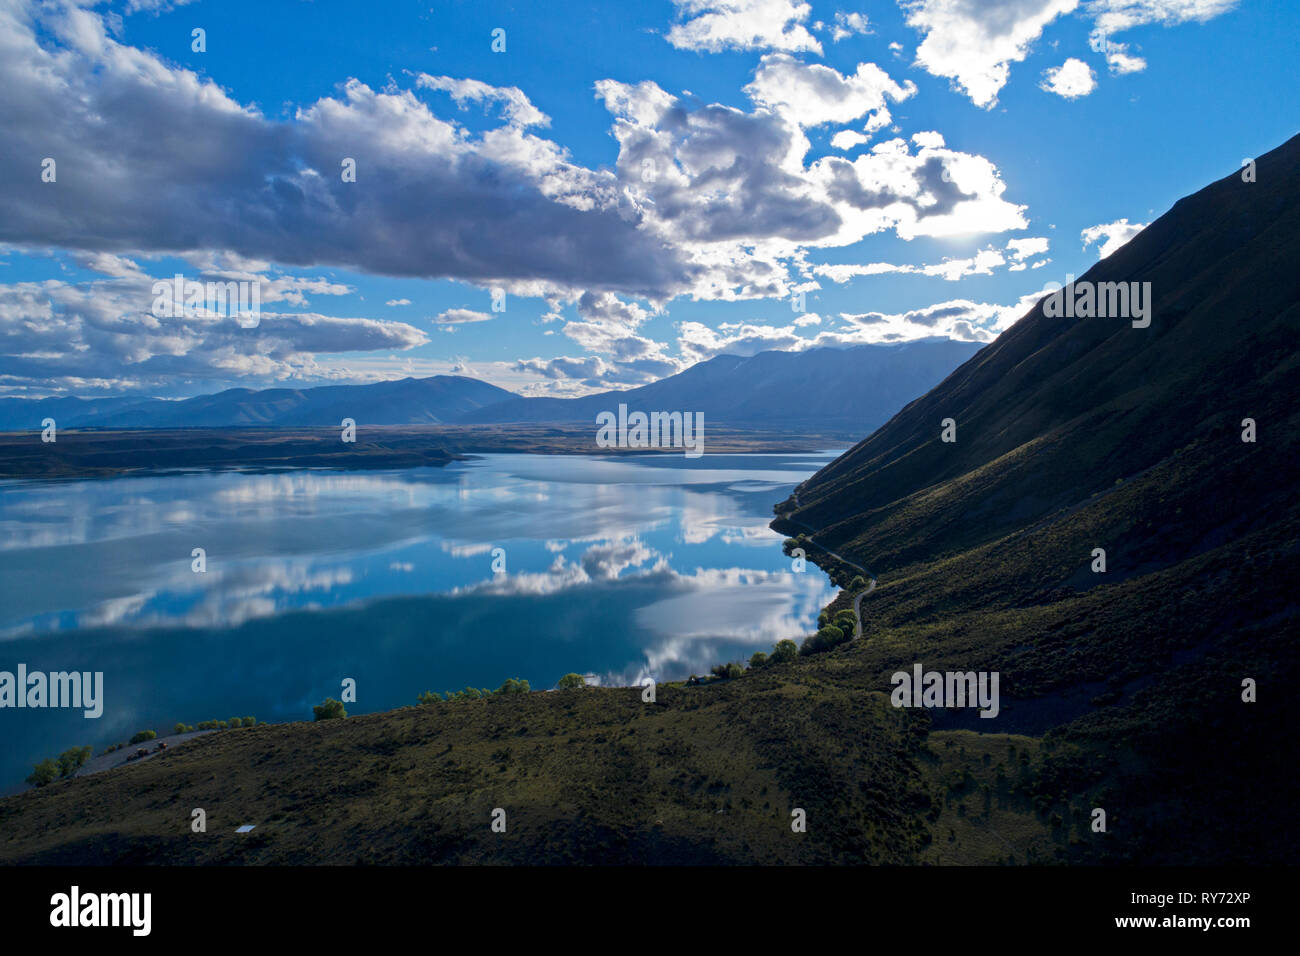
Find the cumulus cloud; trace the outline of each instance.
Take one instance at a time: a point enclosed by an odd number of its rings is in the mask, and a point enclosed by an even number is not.
[[[27,248],[54,245],[119,255],[129,251],[181,254],[200,248],[223,249],[292,266],[331,265],[388,275],[662,294],[691,280],[689,265],[621,209],[613,174],[576,166],[561,148],[526,131],[541,118],[519,91],[428,77],[420,89],[444,89],[462,102],[502,106],[507,123],[477,135],[435,113],[411,91],[378,92],[355,80],[280,122],[238,102],[212,82],[115,39],[102,16],[88,8],[55,4],[37,7],[8,2],[0,7],[0,122],[7,144],[0,156],[0,241]],[[32,173],[46,156],[57,160],[57,182],[48,184]],[[345,158],[356,162],[356,182],[343,182],[340,165]],[[167,136],[157,135],[164,116]]]
[[[850,129],[840,131],[833,135],[830,141],[832,148],[847,151],[852,149],[869,141],[869,136]]]
[[[667,35],[667,41],[677,48],[717,53],[726,49],[750,50],[763,49],[797,52],[801,51],[822,52],[821,45],[804,25],[811,11],[810,4],[797,0],[673,0],[681,22],[674,25]]]
[[[1008,265],[1013,272],[1025,268],[1024,260],[1047,250],[1049,241],[1045,238],[1011,239],[1002,251],[988,246],[969,257],[946,257],[939,263],[918,265],[881,262],[862,264],[819,264],[810,268],[813,274],[825,277],[840,285],[856,277],[886,274],[915,274],[942,278],[951,282],[973,275],[991,275],[999,267]]]
[[[730,301],[785,297],[809,277],[803,265],[808,249],[845,246],[889,230],[904,239],[1025,229],[1024,207],[1004,199],[1005,183],[990,160],[948,147],[936,131],[881,142],[855,156],[808,157],[810,128],[853,123],[834,137],[837,147],[861,146],[892,121],[889,106],[914,95],[916,87],[867,62],[848,72],[796,60],[789,52],[819,50],[806,26],[809,4],[784,0],[682,0],[672,36],[686,49],[766,49],[746,89],[750,110],[668,93],[652,82],[599,81],[595,91],[609,111],[619,154],[613,168],[585,168],[536,130],[550,123],[521,89],[420,73],[409,91],[391,83],[380,92],[355,79],[280,118],[271,118],[199,75],[120,41],[120,22],[87,6],[0,2],[0,121],[7,139],[0,157],[0,243],[25,251],[66,248],[84,268],[121,283],[148,282],[140,262],[178,255],[214,277],[261,277],[264,301],[305,308],[308,296],[349,293],[347,285],[269,267],[340,267],[384,276],[448,278],[547,299],[550,310],[542,318],[588,355],[505,369],[568,383],[635,383],[678,371],[687,359],[646,334],[646,323],[676,297]],[[281,332],[277,345],[217,337],[215,318],[202,334],[182,325],[138,338],[139,351],[117,365],[87,361],[81,381],[148,384],[169,364],[188,376],[286,380],[336,372],[316,364],[307,343],[323,340],[322,351],[399,350],[426,341],[424,334],[399,323],[284,312],[262,323]],[[10,327],[1,382],[74,380],[63,349],[54,362],[29,314]],[[42,288],[50,315],[92,311],[77,292]],[[444,333],[491,316],[452,308],[432,321]],[[58,181],[44,184],[33,173],[45,155],[58,159]],[[131,312],[110,287],[98,310],[117,316]],[[3,295],[43,314],[29,291],[10,285]],[[457,114],[470,109],[487,113],[487,123],[458,123]],[[861,32],[867,23],[846,13],[838,28]],[[340,176],[343,160],[355,160],[356,182]],[[577,319],[561,317],[562,306],[575,303]],[[203,356],[180,356],[181,347],[207,350]],[[377,358],[358,362],[382,376]],[[742,329],[722,333],[743,343]],[[155,135],[165,116],[168,136]]]
[[[1127,53],[1127,45],[1108,42],[1105,53],[1108,67],[1112,74],[1121,75],[1144,71],[1148,63],[1144,58]]]
[[[834,25],[832,29],[832,41],[837,43],[855,34],[867,34],[871,32],[868,19],[864,14],[857,12],[849,12],[837,11],[834,18]]]
[[[424,333],[408,324],[367,318],[341,318],[313,312],[285,313],[262,309],[257,327],[245,328],[237,317],[199,309],[192,315],[171,317],[154,315],[153,279],[140,273],[76,284],[53,280],[0,285],[0,384],[57,392],[81,389],[135,391],[172,385],[177,381],[213,383],[340,379],[353,373],[318,363],[315,355],[411,348],[429,341]],[[288,284],[275,293],[268,282],[263,301],[301,295]]]
[[[531,126],[550,126],[550,119],[533,105],[525,94],[517,87],[495,87],[478,80],[420,74],[417,78],[417,87],[447,92],[463,110],[470,103],[499,103],[504,116],[510,125],[521,128]]]
[[[796,125],[807,128],[827,123],[848,123],[870,113],[865,131],[871,133],[888,125],[892,121],[886,100],[901,101],[915,94],[917,88],[911,82],[897,83],[882,69],[871,63],[859,63],[855,74],[843,75],[832,68],[819,64],[804,64],[785,53],[772,53],[763,57],[752,81],[744,90],[756,104],[780,113]]]
[[[1036,255],[1047,253],[1050,244],[1047,237],[1029,237],[1009,240],[1006,249],[1018,262]]]
[[[1105,34],[1112,34],[1140,26],[1154,23],[1166,26],[1172,26],[1187,22],[1204,22],[1233,10],[1240,0],[1090,0],[1086,7],[1086,13],[1094,18],[1098,30]]]
[[[1010,64],[1024,60],[1046,26],[1058,17],[1073,12],[1080,0],[899,0],[907,15],[907,23],[924,35],[917,50],[916,63],[933,75],[949,79],[978,106],[992,109],[1010,74]]]
[[[682,354],[692,362],[703,361],[723,354],[746,356],[773,349],[795,351],[816,348],[841,348],[870,344],[894,344],[939,337],[972,342],[989,342],[1027,312],[1041,294],[1036,293],[1008,306],[961,299],[945,301],[899,313],[866,312],[858,314],[839,313],[839,327],[824,329],[811,339],[797,335],[796,324],[776,326],[759,322],[722,323],[716,330],[697,322],[679,323],[679,343]]]
[[[492,320],[492,314],[461,308],[447,310],[439,314],[433,321],[438,325],[453,325],[482,322]]]
[[[1117,221],[1085,228],[1081,232],[1084,250],[1095,243],[1101,242],[1098,253],[1100,259],[1110,255],[1125,244],[1149,224],[1129,224],[1127,217]]]
[[[934,131],[884,142],[851,160],[832,155],[804,164],[810,144],[798,123],[781,110],[762,108],[750,113],[716,104],[706,105],[672,96],[650,81],[632,85],[606,80],[597,84],[597,90],[615,116],[614,134],[620,145],[616,170],[642,217],[643,226],[677,248],[687,249],[700,272],[689,293],[697,298],[784,297],[789,291],[788,260],[804,247],[852,245],[867,235],[893,229],[902,238],[996,232],[1026,227],[1022,207],[1002,199],[1005,186],[996,168],[985,158],[948,149]]]
[[[1149,24],[1158,24],[1168,27],[1187,22],[1204,22],[1230,11],[1237,6],[1239,0],[1089,0],[1084,11],[1094,18],[1094,28],[1089,39],[1092,49],[1103,52],[1111,73],[1118,75],[1140,72],[1147,67],[1146,59],[1128,52],[1128,44],[1111,39],[1114,34]]]
[[[1087,63],[1079,59],[1070,57],[1060,66],[1047,69],[1044,73],[1044,78],[1040,86],[1045,90],[1066,99],[1076,99],[1087,95],[1094,91],[1097,85],[1095,75]]]

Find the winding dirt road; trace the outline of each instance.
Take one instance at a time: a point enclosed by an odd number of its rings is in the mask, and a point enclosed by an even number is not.
[[[853,607],[856,618],[854,640],[862,638],[863,624],[861,610],[861,602],[864,597],[872,592],[876,586],[876,579],[870,570],[819,544],[819,548],[833,557],[866,575],[869,580],[868,586],[855,597]],[[808,530],[807,538],[811,543],[816,543],[812,535],[813,528],[805,523],[788,516],[784,519]],[[800,505],[796,488],[791,494],[797,509]]]

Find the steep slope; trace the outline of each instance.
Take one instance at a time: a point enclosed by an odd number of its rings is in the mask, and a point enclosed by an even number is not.
[[[1136,329],[1128,318],[1051,318],[1041,304],[934,389],[808,481],[778,511],[774,526],[871,566],[880,583],[867,604],[870,637],[849,653],[883,684],[889,673],[921,660],[927,669],[1000,671],[1004,704],[998,720],[969,720],[969,712],[935,713],[939,723],[995,732],[1051,733],[1078,749],[1040,795],[1063,806],[1062,794],[1084,794],[1124,822],[1124,837],[1086,851],[1108,860],[1175,862],[1284,858],[1298,843],[1289,808],[1298,788],[1288,761],[1298,727],[1287,701],[1297,678],[1295,583],[1300,573],[1300,269],[1300,142],[1299,136],[1258,160],[1256,183],[1234,173],[1182,201],[1079,281],[1150,281],[1155,305],[1150,327]],[[1245,679],[1258,683],[1258,703],[1242,701]],[[942,442],[941,422],[952,418],[957,441]],[[1244,419],[1254,420],[1258,440],[1243,441]],[[1105,571],[1096,570],[1097,548],[1105,551]]]
[[[463,421],[480,423],[529,422],[593,422],[598,412],[615,410],[623,402],[633,411],[702,411],[706,422],[752,425],[805,425],[866,430],[882,423],[900,407],[938,382],[979,347],[975,344],[941,339],[894,345],[865,345],[842,349],[820,348],[800,352],[766,351],[750,357],[722,355],[646,386],[573,399],[520,398],[472,412]]]

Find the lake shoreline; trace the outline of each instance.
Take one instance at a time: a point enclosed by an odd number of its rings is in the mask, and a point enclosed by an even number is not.
[[[506,426],[357,426],[355,442],[343,442],[340,428],[218,428],[117,430],[71,429],[57,433],[55,442],[43,442],[40,431],[0,432],[0,479],[74,480],[172,472],[233,469],[265,473],[304,469],[351,471],[436,467],[486,454],[591,455],[682,454],[681,448],[604,448],[597,446],[595,426],[569,424]],[[843,434],[766,430],[720,425],[711,428],[705,439],[705,454],[817,453],[845,443]]]

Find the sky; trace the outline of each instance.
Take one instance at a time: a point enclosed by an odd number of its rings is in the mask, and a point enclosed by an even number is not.
[[[470,375],[526,395],[570,396],[652,382],[716,355],[945,337],[987,343],[1021,317],[1047,284],[1081,274],[1181,198],[1294,136],[1300,123],[1296,62],[1300,4],[1270,0],[651,0],[599,2],[180,0],[74,3],[0,0],[0,397],[143,395],[180,397],[232,387],[303,386],[446,374]],[[255,283],[261,306],[255,320],[217,308],[159,309],[158,281]]]

